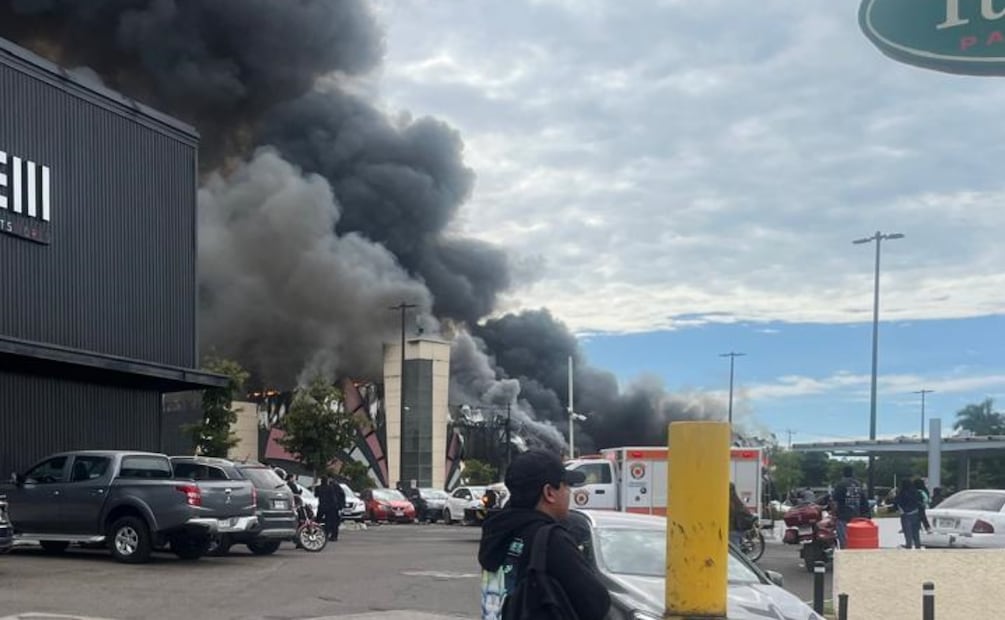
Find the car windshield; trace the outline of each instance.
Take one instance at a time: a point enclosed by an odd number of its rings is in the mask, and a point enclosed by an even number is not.
[[[425,499],[436,500],[445,500],[449,497],[447,493],[441,490],[429,488],[420,489],[420,493],[421,497]]]
[[[372,492],[374,499],[382,501],[406,501],[404,496],[399,491],[390,489],[374,489]]]
[[[946,499],[938,505],[937,509],[952,509],[996,512],[1000,512],[1005,504],[1005,493],[998,493],[975,491],[962,491]]]
[[[271,468],[265,467],[246,467],[241,470],[244,476],[250,480],[257,488],[266,489],[276,489],[286,484]]]
[[[468,487],[471,494],[474,499],[480,499],[484,495],[486,491],[486,487]]]
[[[340,484],[340,485],[347,499],[354,499],[358,497],[353,490],[349,486],[345,484]]]
[[[596,532],[598,563],[608,572],[618,574],[657,577],[666,577],[666,543],[665,530],[654,528],[640,529],[618,528],[598,528]],[[762,579],[730,550],[728,564],[728,580],[732,583],[763,583]]]

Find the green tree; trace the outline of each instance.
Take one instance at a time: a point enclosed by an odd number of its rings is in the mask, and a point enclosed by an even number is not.
[[[348,480],[348,485],[355,491],[360,492],[376,487],[369,475],[369,467],[364,463],[357,461],[353,461],[344,465],[339,474]]]
[[[280,423],[285,436],[277,441],[318,479],[320,473],[327,471],[330,463],[352,445],[355,429],[352,418],[341,408],[342,396],[341,391],[319,375],[304,388],[298,389],[289,410]]]
[[[465,484],[472,485],[484,485],[494,483],[496,480],[497,472],[495,468],[488,464],[475,459],[468,459],[464,461],[463,479]]]
[[[1005,417],[1000,413],[993,410],[993,399],[988,398],[977,404],[970,404],[957,412],[957,420],[953,427],[957,430],[965,430],[970,431],[979,436],[996,435],[1005,434]]]
[[[237,413],[232,407],[234,397],[241,394],[249,375],[237,362],[215,357],[209,357],[204,360],[203,368],[210,372],[225,375],[229,378],[228,385],[223,388],[214,388],[205,390],[202,396],[203,418],[200,423],[185,426],[184,431],[188,433],[199,454],[214,457],[226,457],[230,449],[239,442],[232,430],[232,426],[237,420]]]
[[[803,486],[803,479],[802,468],[803,454],[789,450],[774,448],[769,458],[772,466],[772,479],[780,499],[785,498],[792,489]]]
[[[826,486],[830,483],[829,476],[829,457],[826,453],[820,452],[810,452],[803,455],[802,463],[803,471],[803,486],[817,487]]]

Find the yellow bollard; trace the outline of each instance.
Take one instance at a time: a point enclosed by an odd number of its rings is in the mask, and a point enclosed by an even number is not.
[[[667,570],[665,596],[668,618],[726,618],[729,517],[728,493],[730,477],[730,424],[718,422],[675,422],[670,426],[668,458]]]

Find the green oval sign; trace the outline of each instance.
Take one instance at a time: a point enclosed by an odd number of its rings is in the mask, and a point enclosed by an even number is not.
[[[863,0],[859,12],[859,24],[866,36],[885,54],[898,61],[925,68],[953,73],[975,75],[1005,75],[1005,0]]]

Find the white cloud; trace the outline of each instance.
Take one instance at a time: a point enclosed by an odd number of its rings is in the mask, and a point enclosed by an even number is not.
[[[752,401],[802,397],[838,393],[853,397],[868,397],[872,377],[868,374],[856,374],[839,372],[826,377],[816,378],[799,375],[780,376],[773,382],[748,385],[739,392],[743,397]],[[983,392],[987,393],[1005,388],[1005,374],[981,374],[940,377],[927,377],[911,374],[880,375],[877,379],[877,386],[879,394],[894,395],[905,395],[922,389],[933,390],[940,394]],[[898,405],[917,406],[917,401],[893,403]]]
[[[391,106],[444,117],[461,130],[479,185],[457,224],[464,232],[499,243],[539,266],[537,277],[505,299],[504,309],[543,305],[580,331],[640,331],[675,327],[674,315],[697,314],[721,321],[854,322],[871,317],[873,251],[849,242],[877,230],[905,232],[907,238],[884,246],[882,317],[902,321],[1005,313],[1005,245],[998,239],[1005,223],[1005,179],[998,170],[1005,144],[994,139],[1005,82],[950,76],[898,64],[879,54],[858,30],[853,3],[771,0],[745,6],[726,1],[639,3],[573,2],[569,0],[457,3],[396,0],[381,6],[389,27],[389,52],[381,88]],[[775,390],[810,389],[781,383]]]

